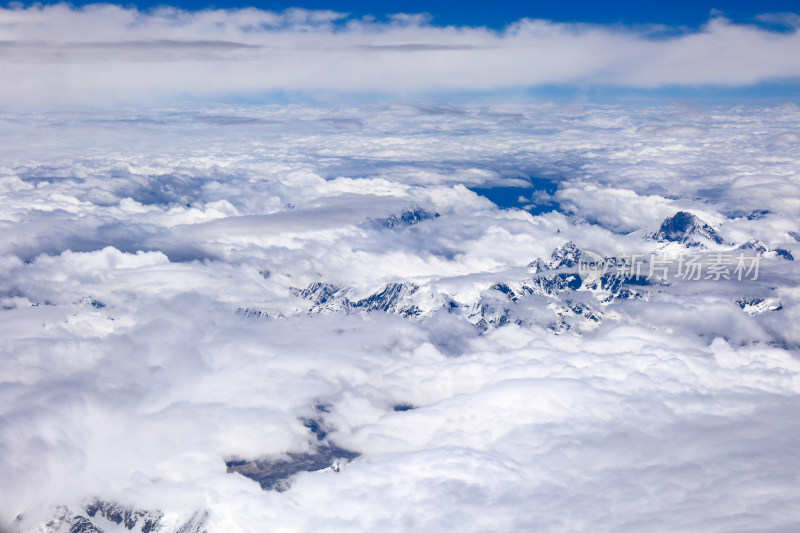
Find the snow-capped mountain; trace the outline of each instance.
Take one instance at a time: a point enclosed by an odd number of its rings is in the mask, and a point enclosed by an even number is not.
[[[583,252],[572,242],[567,242],[553,251],[548,261],[538,258],[528,264],[530,276],[523,279],[508,279],[478,284],[470,283],[463,292],[444,292],[436,288],[437,279],[423,284],[394,282],[386,284],[364,298],[354,298],[352,289],[316,281],[302,289],[291,289],[294,295],[311,303],[304,311],[310,314],[383,312],[422,320],[441,310],[459,316],[474,325],[480,332],[512,323],[532,325],[538,323],[560,333],[577,326],[579,330],[585,327],[593,328],[603,315],[602,308],[616,300],[644,297],[649,282],[643,278],[632,278],[618,275],[612,271],[595,278],[581,277],[578,268]],[[251,317],[273,317],[279,314],[249,309],[244,315]],[[612,264],[615,258],[607,258]]]
[[[686,211],[679,211],[673,216],[665,219],[658,231],[651,235],[651,238],[659,242],[674,242],[683,244],[687,246],[703,246],[704,242],[709,241],[716,244],[721,244],[725,241],[714,228],[696,216]]]
[[[303,288],[291,288],[291,294],[309,303],[304,307],[281,311],[240,308],[238,313],[249,318],[281,318],[302,312],[310,315],[338,313],[351,314],[380,312],[423,321],[440,312],[446,312],[470,323],[480,333],[510,324],[526,326],[537,324],[556,333],[589,331],[605,320],[624,322],[631,319],[619,304],[631,300],[647,300],[655,294],[670,293],[669,268],[661,271],[661,278],[653,274],[650,263],[658,263],[661,249],[657,246],[649,252],[617,257],[582,251],[575,243],[569,241],[554,249],[547,260],[540,257],[527,263],[528,277],[497,276],[495,280],[469,281],[442,291],[440,279],[386,283],[365,296],[357,296],[355,288],[316,281]],[[663,221],[658,231],[647,235],[647,239],[670,244],[669,253],[698,254],[711,245],[724,245],[724,240],[716,230],[696,216],[680,210]],[[772,251],[755,238],[737,246],[727,245],[728,252],[745,251],[755,257],[793,259],[791,252],[779,248]],[[736,298],[736,303],[751,316],[757,307],[740,303],[775,298],[766,293],[763,298]],[[410,220],[415,223],[414,211],[407,210],[403,217],[391,217],[387,220]],[[630,262],[637,257],[646,259],[635,268]],[[781,309],[779,302],[773,309]]]
[[[170,528],[162,522],[164,515],[158,511],[145,511],[128,508],[114,503],[98,500],[92,500],[81,508],[74,510],[64,506],[58,506],[40,530],[44,533],[193,533],[205,533],[201,521],[193,517],[176,528]]]

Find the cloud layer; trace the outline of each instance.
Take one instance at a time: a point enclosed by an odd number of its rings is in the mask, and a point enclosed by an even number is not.
[[[714,18],[697,31],[658,27],[633,28],[582,24],[569,24],[523,19],[500,31],[476,27],[438,27],[427,24],[425,17],[395,16],[387,22],[353,19],[334,12],[294,10],[277,13],[251,9],[189,12],[167,7],[144,12],[101,3],[79,8],[61,5],[0,9],[0,59],[4,73],[0,86],[0,101],[9,104],[93,104],[175,97],[215,97],[271,91],[323,91],[401,93],[428,91],[471,90],[482,91],[543,85],[602,85],[647,88],[684,85],[745,86],[762,82],[796,79],[800,74],[800,35],[794,26],[784,31],[773,31],[754,25],[735,24],[723,18]]]
[[[219,106],[103,113],[5,113],[0,119],[0,215],[0,525],[16,530],[62,533],[94,498],[162,515],[160,533],[172,533],[189,521],[211,532],[259,531],[265,522],[282,531],[447,531],[791,531],[800,521],[797,408],[800,396],[798,263],[776,256],[777,248],[800,257],[800,165],[796,156],[800,114],[795,106],[732,109],[515,106],[393,105],[346,108]],[[645,237],[677,211],[691,212],[720,233],[717,251],[760,246],[766,251],[759,282],[705,282],[644,287],[638,297],[602,303],[588,290],[522,295],[513,303],[496,283],[533,279],[531,262],[570,242],[611,255],[637,251],[692,251]],[[243,475],[226,473],[226,461],[260,459],[268,464],[314,454],[324,444],[361,454],[342,467],[296,473],[285,492],[266,491]],[[390,283],[415,284],[420,315],[357,308],[307,313],[313,304],[295,291],[317,281],[343,287],[352,300],[366,299]],[[503,209],[473,191],[502,186],[525,191],[517,209]],[[555,209],[538,213],[528,203],[539,191]],[[409,208],[428,213],[414,224],[396,223]],[[481,329],[476,316],[511,319]],[[600,320],[573,311],[580,304],[589,307]]]

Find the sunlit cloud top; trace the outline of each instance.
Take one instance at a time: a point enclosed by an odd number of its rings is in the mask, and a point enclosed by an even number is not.
[[[741,87],[765,82],[795,80],[800,76],[800,39],[794,14],[768,15],[769,27],[736,23],[722,17],[714,17],[697,30],[664,27],[561,23],[523,18],[501,30],[478,27],[434,26],[425,15],[396,15],[385,21],[353,18],[339,12],[290,9],[279,13],[253,9],[187,11],[168,7],[145,11],[113,5],[94,5],[78,8],[63,4],[0,9],[0,66],[4,73],[0,82],[0,102],[9,105],[137,101],[179,96],[202,97],[273,91],[327,91],[407,94],[428,91],[485,91],[546,85],[631,87],[700,86]]]

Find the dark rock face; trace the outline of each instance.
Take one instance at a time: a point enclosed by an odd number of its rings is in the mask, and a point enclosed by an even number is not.
[[[536,278],[532,280],[524,286],[528,294],[544,294],[554,296],[576,290],[582,286],[582,280],[578,274],[566,273],[562,273],[549,276]]]
[[[317,440],[322,440],[326,438],[328,431],[325,426],[324,422],[321,418],[317,417],[318,418],[301,418],[300,420],[306,428],[307,428],[316,436]]]
[[[57,507],[54,515],[45,525],[42,531],[47,532],[90,533],[107,533],[103,528],[108,521],[134,533],[151,533],[156,531],[160,528],[163,515],[158,511],[147,511],[133,509],[103,500],[95,499],[83,509],[76,512],[64,506]],[[114,531],[120,529],[115,527]]]
[[[697,242],[692,238],[699,237],[707,239],[718,244],[722,244],[724,239],[709,225],[691,213],[680,211],[673,216],[664,220],[658,232],[651,237],[660,242],[676,242],[684,244],[693,244]]]
[[[122,525],[127,529],[133,531],[141,531],[144,533],[149,533],[157,528],[162,517],[160,513],[140,510],[129,509],[113,503],[96,500],[88,505],[85,510],[87,515],[92,518],[96,516],[101,516],[114,523]]]
[[[496,283],[489,288],[492,290],[496,290],[506,295],[510,301],[516,302],[518,299],[514,292],[507,284],[503,283]]]
[[[68,533],[102,533],[104,531],[94,526],[90,520],[84,517],[76,516],[73,521],[70,529]]]
[[[264,490],[274,490],[281,492],[290,489],[290,479],[294,474],[304,471],[317,471],[333,467],[336,471],[339,460],[351,460],[356,458],[361,454],[326,443],[315,448],[312,452],[287,454],[290,459],[280,459],[276,460],[260,459],[249,461],[234,460],[226,461],[227,473],[238,473],[259,483]]]
[[[415,209],[405,211],[398,216],[393,214],[387,218],[369,219],[369,221],[372,225],[389,229],[393,229],[400,228],[417,224],[425,220],[436,218],[440,215],[437,213],[430,213],[422,209]]]
[[[739,249],[752,250],[759,254],[767,253],[771,250],[764,244],[756,239],[752,239],[738,247]],[[788,250],[781,248],[775,248],[773,251],[775,252],[776,256],[789,261],[794,261],[793,254]]]
[[[633,277],[625,278],[610,273],[606,273],[592,283],[587,285],[588,289],[604,291],[608,294],[600,300],[603,303],[608,303],[617,300],[638,299],[642,299],[642,291],[636,289],[636,286],[646,286],[651,283],[644,277]]]
[[[758,253],[763,253],[768,251],[768,248],[761,242],[756,239],[752,239],[738,247],[741,249],[752,250]]]
[[[736,300],[736,302],[742,310],[750,306],[754,306],[762,304],[765,301],[764,298],[744,298]]]
[[[273,313],[266,311],[253,308],[245,307],[237,308],[236,313],[240,316],[250,319],[271,319],[284,318],[280,313]]]
[[[349,312],[352,306],[352,302],[348,299],[344,290],[334,285],[325,283],[314,282],[304,289],[299,289],[295,288],[291,289],[292,294],[298,297],[308,300],[313,303],[308,313],[315,313],[341,311]]]
[[[419,289],[415,284],[395,283],[391,283],[386,285],[383,289],[353,304],[354,308],[361,308],[367,311],[373,311],[394,312],[403,316],[416,316],[420,314],[419,309],[412,305],[404,305],[403,300],[407,297],[412,295]]]
[[[132,521],[128,510],[103,502],[97,501],[87,506],[86,511],[90,517],[95,517],[98,513],[112,522],[120,525],[124,520],[126,528],[131,529],[136,521]]]
[[[554,251],[551,256],[551,261],[549,265],[550,269],[567,268],[572,268],[576,267],[581,255],[581,251],[573,242],[569,241],[562,246]]]
[[[319,305],[326,303],[333,298],[339,292],[339,288],[333,285],[324,283],[314,282],[304,289],[293,289],[293,295],[312,301],[314,304]]]
[[[511,315],[511,309],[507,306],[507,302],[485,297],[474,304],[469,316],[479,330],[486,331],[491,328],[501,327],[512,322]]]
[[[226,460],[227,473],[238,473],[259,483],[263,490],[274,490],[280,492],[290,489],[291,477],[297,473],[305,471],[312,472],[330,468],[335,471],[340,471],[342,463],[356,458],[361,454],[339,447],[327,440],[328,434],[336,429],[325,422],[325,414],[329,412],[330,406],[324,403],[316,403],[314,407],[314,415],[307,417],[297,418],[309,431],[314,438],[311,443],[311,452],[290,452],[286,454],[289,458],[271,459],[267,458],[249,459],[233,458]]]
[[[768,312],[781,311],[783,308],[782,304],[778,301],[774,300],[770,301],[764,298],[756,297],[749,297],[745,298],[740,298],[735,300],[736,304],[744,311],[752,316],[753,315]]]
[[[542,258],[537,258],[537,259],[528,264],[527,266],[532,273],[537,273],[545,271],[550,270],[549,266]]]
[[[421,311],[407,299],[418,291],[417,285],[402,283],[390,283],[365,298],[355,301],[349,300],[348,291],[329,284],[316,282],[303,289],[291,289],[294,295],[310,301],[314,305],[308,310],[311,314],[323,312],[330,312],[360,310],[368,312],[383,312],[397,314],[407,317],[418,316]]]
[[[122,528],[133,533],[154,533],[158,531],[162,533],[208,533],[207,524],[209,517],[208,511],[198,511],[183,522],[175,529],[166,529],[162,522],[163,514],[159,511],[148,511],[133,509],[103,500],[95,499],[83,509],[75,511],[65,506],[57,506],[53,515],[42,528],[35,530],[44,533],[107,533],[112,530],[117,533]],[[116,525],[108,526],[109,522]]]
[[[746,216],[748,220],[759,220],[763,219],[767,215],[771,213],[769,210],[763,209],[752,210],[752,212]]]

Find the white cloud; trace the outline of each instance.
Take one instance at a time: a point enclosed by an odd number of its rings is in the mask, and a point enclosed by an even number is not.
[[[595,306],[602,319],[586,328],[574,312],[563,321],[573,328],[556,334],[563,296],[521,294],[514,305],[491,284],[531,279],[528,263],[568,241],[608,254],[654,247],[644,236],[677,210],[687,210],[714,224],[733,247],[753,237],[800,254],[795,183],[800,167],[792,144],[774,143],[775,136],[797,130],[797,109],[736,108],[689,114],[661,108],[518,106],[439,106],[415,104],[345,108],[230,106],[102,113],[5,113],[0,119],[0,214],[0,525],[33,532],[52,517],[51,505],[68,505],[75,512],[88,497],[165,513],[163,533],[173,533],[188,517],[208,511],[208,531],[257,531],[265,524],[288,531],[420,531],[504,531],[781,530],[797,524],[796,449],[798,394],[798,262],[765,257],[760,283],[702,282],[655,287],[642,298],[601,304],[587,291],[570,292],[572,302]],[[419,284],[411,300],[427,313],[424,318],[362,312],[305,315],[310,303],[289,292],[317,280],[342,286],[354,299],[369,296],[391,281]],[[298,473],[287,492],[267,492],[249,478],[226,473],[225,459],[265,457],[274,460],[308,452],[323,440],[361,454],[342,469]],[[528,211],[500,209],[467,187],[516,184],[550,177],[558,210],[534,216]],[[514,306],[509,324],[483,332],[470,321],[471,305],[483,298],[495,307]],[[416,208],[439,214],[407,227],[387,228],[368,222]],[[329,435],[321,441],[300,420],[316,416]],[[769,304],[742,309],[735,299],[769,298]],[[247,318],[238,308],[264,311]]]
[[[659,33],[663,28],[631,28],[522,19],[499,32],[479,27],[435,27],[419,16],[395,16],[385,23],[353,19],[328,11],[289,10],[279,14],[255,9],[186,11],[166,7],[144,12],[100,3],[80,8],[58,5],[0,9],[4,74],[0,89],[0,102],[19,105],[105,104],[123,101],[157,101],[164,97],[201,97],[272,91],[326,91],[402,93],[435,90],[487,90],[548,84],[593,84],[649,88],[680,85],[742,86],[767,81],[796,79],[800,74],[800,61],[795,53],[800,38],[796,29],[780,33],[756,26],[736,24],[718,16],[696,31],[684,31],[665,37]]]
[[[590,184],[582,187],[566,187],[559,190],[556,198],[564,209],[583,219],[617,231],[629,232],[648,227],[657,227],[665,218],[674,214],[676,210],[673,203],[661,196],[653,195],[641,196],[632,190],[620,188],[612,188],[602,189]]]

